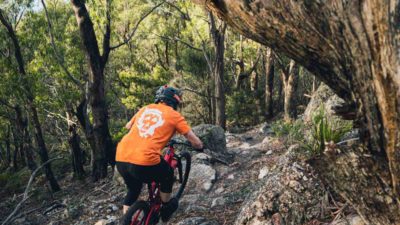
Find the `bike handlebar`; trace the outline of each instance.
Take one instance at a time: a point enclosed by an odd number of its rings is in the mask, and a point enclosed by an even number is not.
[[[180,141],[173,139],[172,139],[168,142],[167,147],[171,147],[169,146],[173,147],[176,144],[185,146],[190,147],[190,148],[200,152],[203,152],[204,150],[204,148],[200,149],[197,149],[193,147],[190,143]]]

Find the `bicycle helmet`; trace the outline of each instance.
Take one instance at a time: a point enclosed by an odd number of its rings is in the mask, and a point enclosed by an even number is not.
[[[182,92],[178,89],[171,87],[168,86],[168,85],[164,85],[160,87],[159,87],[157,91],[156,90],[155,103],[159,103],[162,102],[170,106],[175,110],[176,110],[179,104],[180,103],[181,103]]]

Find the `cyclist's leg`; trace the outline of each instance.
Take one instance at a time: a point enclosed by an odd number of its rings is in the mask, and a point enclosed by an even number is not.
[[[126,163],[117,162],[117,168],[119,172],[123,178],[128,190],[123,202],[123,214],[125,214],[129,208],[137,199],[140,194],[142,187],[142,183],[140,180],[136,179],[133,173],[135,173],[135,165],[130,164]]]
[[[167,162],[162,159],[160,163],[158,168],[159,172],[158,171],[159,177],[157,177],[160,183],[160,196],[163,204],[161,210],[161,217],[164,222],[168,221],[172,214],[177,210],[178,206],[178,200],[174,198],[171,199],[172,188],[173,184],[173,174],[174,176],[173,170],[167,163]]]
[[[138,170],[142,170],[137,174],[139,175],[138,179],[145,183],[150,183],[153,181],[159,182],[160,184],[161,199],[164,203],[169,201],[172,190],[173,182],[173,170],[164,159],[161,159],[160,163],[153,166],[142,167],[138,167]]]
[[[160,196],[163,203],[166,203],[170,201],[172,191],[174,175],[173,169],[168,165],[166,161],[162,159],[162,160],[160,163],[160,170],[161,170],[159,179],[160,185]]]

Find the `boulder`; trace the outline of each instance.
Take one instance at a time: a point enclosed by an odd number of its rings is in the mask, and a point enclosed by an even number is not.
[[[268,170],[267,175],[259,176],[262,182],[259,188],[248,197],[236,220],[234,225],[280,224],[282,220],[284,225],[294,225],[303,224],[314,219],[319,219],[324,217],[323,213],[324,205],[327,205],[326,198],[326,194],[324,189],[322,183],[313,176],[313,172],[310,166],[306,163],[299,160],[296,155],[296,146],[292,146],[288,152],[279,159],[277,166]]]
[[[213,161],[217,161],[228,164],[232,161],[232,155],[229,154],[227,150],[225,133],[224,129],[219,126],[208,124],[202,124],[192,128],[193,132],[201,139],[203,143],[205,148],[209,150],[207,153],[211,156]],[[183,141],[183,137],[176,137],[176,139]],[[181,145],[176,147],[179,149],[182,149]]]
[[[197,163],[206,164],[208,165],[209,164],[211,160],[211,156],[208,155],[204,153],[197,153],[199,154],[195,154],[192,158],[192,162],[193,164]]]
[[[273,134],[273,132],[269,123],[263,123],[258,130],[258,133],[265,135],[269,135]]]
[[[205,146],[205,148],[207,148],[217,153],[226,153],[226,140],[225,133],[224,129],[218,126],[209,124],[202,124],[192,128],[193,132],[202,140]]]
[[[344,100],[339,97],[326,85],[322,83],[321,84],[313,95],[304,113],[303,119],[307,122],[311,121],[314,112],[318,111],[321,106],[323,107],[326,114],[333,117],[334,113],[333,108],[337,106],[344,104]]]
[[[195,184],[195,188],[200,189],[197,191],[202,192],[206,192],[210,190],[212,186],[216,179],[216,170],[211,167],[211,166],[203,164],[193,164],[191,170],[189,177],[189,183],[193,183]]]

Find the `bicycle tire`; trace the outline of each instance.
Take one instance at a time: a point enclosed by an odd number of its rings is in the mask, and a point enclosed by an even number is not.
[[[190,171],[191,165],[191,155],[187,152],[184,152],[180,153],[178,165],[178,174],[182,179],[177,192],[174,196],[175,198],[180,199],[180,198],[182,195],[187,183]],[[186,160],[185,164],[183,167],[182,163],[182,159]],[[181,169],[179,169],[180,166]],[[184,169],[183,171],[181,170]]]
[[[150,208],[149,204],[147,202],[143,201],[139,201],[132,205],[127,212],[122,218],[121,223],[122,221],[122,225],[145,225],[146,219],[148,215]],[[139,213],[143,212],[143,216],[140,218],[136,217],[136,214],[139,210]],[[135,221],[131,221],[134,219],[135,219]]]

